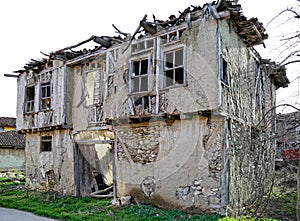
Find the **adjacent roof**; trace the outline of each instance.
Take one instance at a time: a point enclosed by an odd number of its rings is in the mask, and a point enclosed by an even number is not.
[[[8,131],[0,133],[0,148],[3,147],[21,148],[25,148],[25,135],[23,134],[21,134],[16,131]]]
[[[4,127],[7,126],[12,127],[16,127],[16,118],[4,117],[0,117],[0,127]]]
[[[270,72],[270,77],[273,81],[273,82],[277,89],[281,87],[286,88],[284,87],[288,87],[288,85],[290,82],[288,78],[287,79],[286,67],[284,66],[279,65],[274,62],[265,59],[261,59],[262,63],[263,63],[266,65]]]

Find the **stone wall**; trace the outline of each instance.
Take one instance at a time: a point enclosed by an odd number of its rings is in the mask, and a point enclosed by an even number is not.
[[[227,212],[232,215],[237,216],[242,214],[251,208],[257,209],[264,194],[268,192],[274,175],[274,144],[271,135],[274,130],[273,126],[275,120],[270,109],[275,106],[275,97],[274,93],[275,89],[268,77],[268,72],[264,65],[257,59],[254,51],[247,47],[240,41],[238,36],[234,32],[230,32],[230,24],[225,21],[220,21],[220,28],[221,50],[222,58],[228,63],[228,84],[221,82],[222,105],[220,109],[228,114],[228,145],[223,147],[227,149],[229,190],[228,197],[228,205]]]
[[[142,127],[135,127],[133,128],[129,127],[119,131],[119,138],[117,141],[117,153],[118,160],[124,159],[131,160],[135,163],[143,164],[147,164],[156,161],[158,154],[159,150],[159,146],[160,132],[162,126],[146,126]],[[125,149],[127,149],[129,156],[126,153]]]
[[[117,159],[116,163],[117,189],[118,196],[130,195],[138,202],[150,203],[159,207],[172,209],[176,208],[191,212],[218,213],[225,214],[225,199],[222,200],[224,188],[223,183],[227,182],[223,176],[222,172],[223,168],[223,154],[222,145],[224,141],[224,119],[216,117],[210,118],[195,116],[185,120],[163,121],[130,125],[121,125],[116,127],[117,147]]]
[[[240,122],[232,120],[229,127],[229,147],[230,149],[228,159],[229,157],[229,181],[230,179],[229,188],[229,196],[228,213],[231,215],[238,216],[247,213],[249,210],[263,208],[262,201],[262,197],[272,189],[270,189],[274,178],[275,149],[268,134],[264,130],[260,130],[254,127],[250,127]]]

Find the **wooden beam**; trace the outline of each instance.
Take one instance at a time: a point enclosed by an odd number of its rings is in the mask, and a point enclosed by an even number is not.
[[[79,145],[83,145],[94,144],[112,144],[113,142],[113,140],[80,140],[76,141],[75,139],[75,143]]]

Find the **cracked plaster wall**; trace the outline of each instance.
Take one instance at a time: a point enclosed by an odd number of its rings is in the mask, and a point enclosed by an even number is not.
[[[65,92],[64,94],[65,82],[65,68],[62,62],[58,61],[53,61],[52,65],[46,68],[39,73],[35,73],[32,71],[23,73],[19,75],[18,82],[18,89],[17,120],[16,122],[17,130],[22,129],[29,129],[46,127],[51,126],[63,125],[65,121],[64,102]],[[52,92],[51,107],[49,110],[43,111],[40,110],[40,95],[41,91],[40,86],[44,82],[50,82],[52,86]],[[35,89],[34,106],[34,111],[30,113],[25,113],[25,107],[26,87],[33,85]]]
[[[37,133],[27,134],[26,139],[26,146],[25,150],[26,158],[26,184],[29,188],[37,190],[46,191],[54,191],[64,195],[74,195],[74,165],[73,146],[72,141],[70,135],[70,130],[55,130],[53,131]],[[52,144],[52,151],[48,152],[40,152],[40,136],[44,135],[46,136],[53,135]]]
[[[141,52],[137,54],[132,51],[130,46],[123,54],[123,50],[127,44],[124,44],[117,52],[115,63],[113,67],[109,67],[108,73],[112,73],[114,80],[113,86],[114,90],[109,96],[105,98],[104,105],[104,118],[114,119],[124,117],[131,115],[129,104],[129,100],[132,95],[129,94],[128,83],[128,76],[130,59],[134,58],[138,59],[150,55],[156,65],[150,68],[149,92],[140,94],[156,96],[156,85],[159,89],[159,113],[191,113],[201,111],[217,109],[218,103],[218,72],[217,49],[216,45],[217,39],[216,31],[218,23],[214,20],[205,21],[200,20],[195,22],[191,30],[185,30],[181,38],[177,41],[166,44],[159,43],[160,52],[175,49],[184,46],[185,50],[187,82],[187,86],[174,87],[167,89],[162,89],[162,85],[161,76],[157,86],[155,79],[157,68],[159,68],[159,75],[162,74],[162,53],[157,57],[156,51],[157,47],[147,50],[147,52]],[[160,38],[161,32],[156,38]],[[107,52],[112,53],[112,49]],[[156,103],[154,102],[154,108]]]
[[[104,74],[106,70],[105,57],[105,53],[103,53],[102,56],[98,56],[94,59],[84,62],[69,69],[69,70],[73,75],[73,82],[72,82],[74,86],[73,91],[74,96],[72,102],[72,116],[74,116],[72,119],[73,127],[74,131],[82,131],[88,129],[91,125],[93,123],[104,121],[103,116],[102,100],[104,95]],[[92,74],[92,76],[88,77],[89,74]]]
[[[120,126],[116,127],[117,144],[122,143],[122,145],[118,145],[116,168],[118,196],[130,195],[134,197],[136,201],[150,203],[163,208],[176,208],[191,212],[218,213],[225,213],[224,199],[222,199],[222,171],[223,167],[222,148],[224,140],[224,131],[222,126],[215,132],[217,135],[213,142],[208,146],[204,141],[211,136],[219,124],[224,126],[224,118],[213,117],[209,119],[204,117],[194,116],[189,119],[165,123],[161,122],[154,122],[142,125],[140,124],[130,127],[126,126]]]

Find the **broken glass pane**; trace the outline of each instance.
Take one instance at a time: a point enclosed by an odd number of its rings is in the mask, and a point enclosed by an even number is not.
[[[175,66],[182,66],[183,64],[183,50],[181,49],[182,50],[175,51]]]
[[[179,68],[175,69],[175,80],[176,84],[183,84],[184,82],[184,72],[183,68]]]

